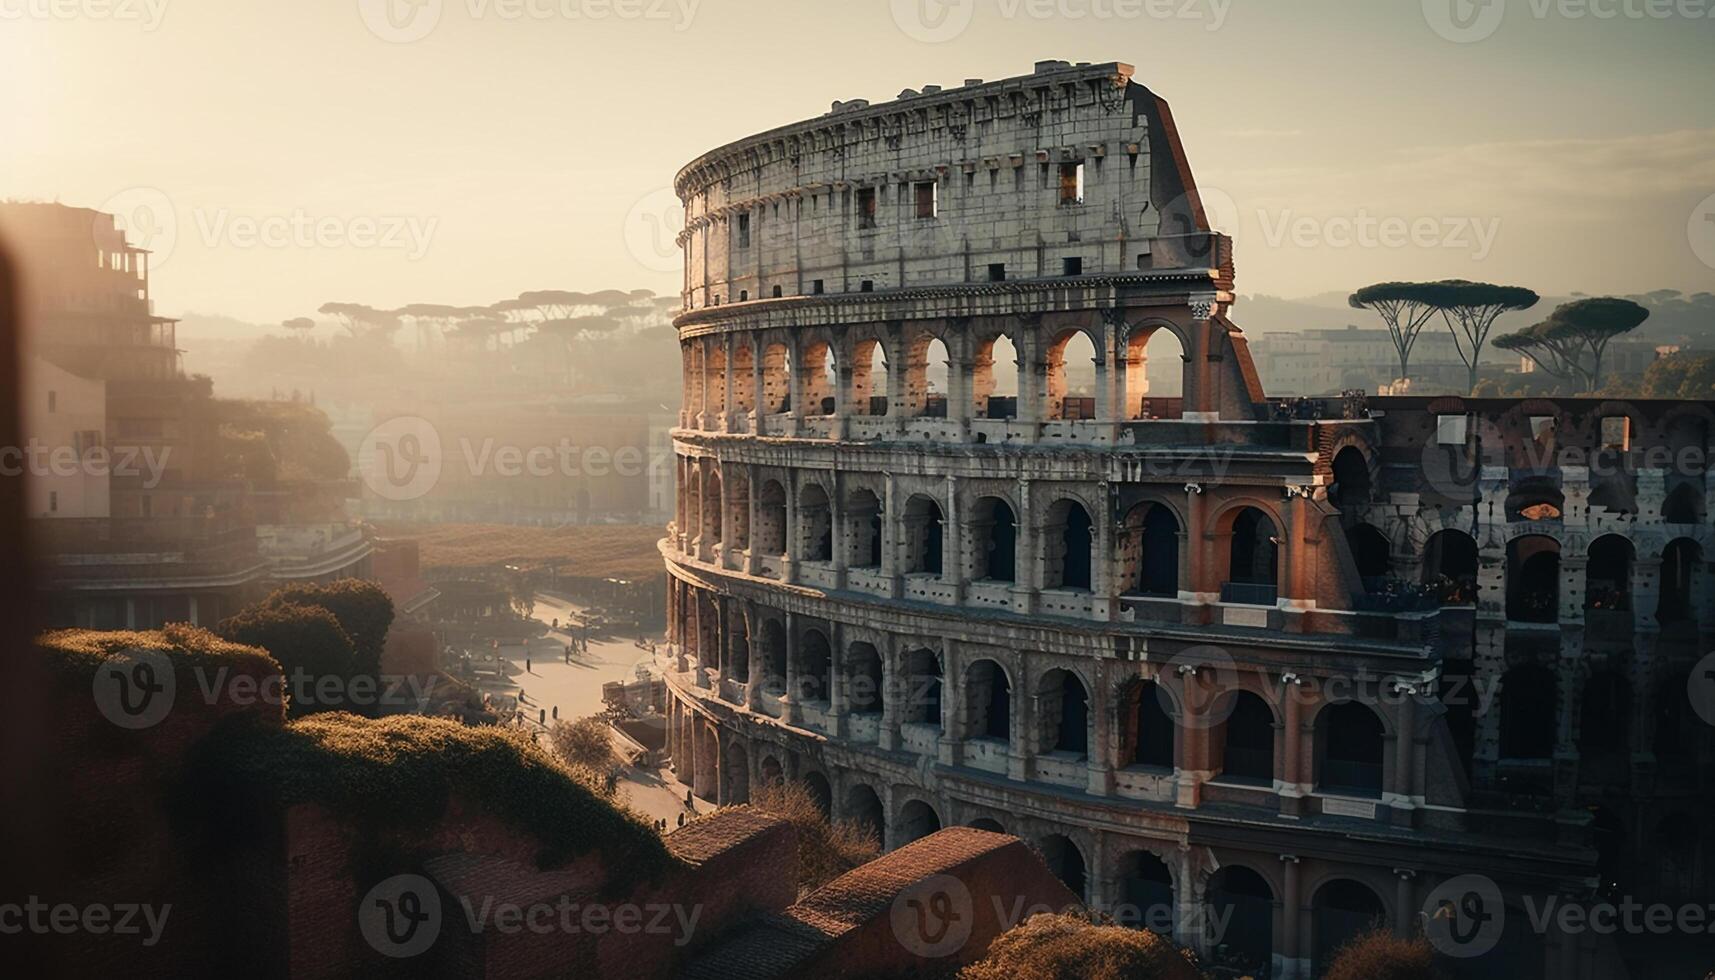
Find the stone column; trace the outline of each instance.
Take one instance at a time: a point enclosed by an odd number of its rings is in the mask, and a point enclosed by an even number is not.
[[[885,473],[883,512],[881,524],[882,544],[882,576],[888,580],[890,597],[897,600],[903,596],[903,583],[900,575],[898,522],[900,518],[900,503],[898,499],[897,478],[891,473]]]
[[[973,362],[970,318],[963,318],[950,321],[952,328],[945,342],[948,358],[948,418],[958,426],[958,441],[968,442],[970,438],[970,423],[972,416],[973,382]]]
[[[844,505],[845,493],[841,470],[836,469],[831,472],[831,491],[829,505],[830,534],[833,544],[831,557],[835,578],[834,588],[846,589],[850,561]]]
[[[705,337],[698,341],[698,351],[696,360],[699,372],[699,403],[697,425],[698,430],[706,429],[710,408],[708,386],[708,355],[709,339]]]
[[[1108,661],[1096,658],[1093,662],[1092,687],[1088,690],[1090,727],[1087,761],[1087,792],[1094,796],[1111,796],[1113,792],[1114,776],[1112,749],[1113,712],[1110,693],[1112,686],[1105,666]]]
[[[1403,938],[1412,936],[1415,930],[1414,885],[1415,871],[1407,868],[1394,868],[1393,872],[1396,877],[1396,889],[1394,926],[1395,934]]]
[[[1297,855],[1281,855],[1283,866],[1283,883],[1281,907],[1281,933],[1276,944],[1280,952],[1286,977],[1295,980],[1309,977],[1308,957],[1302,957],[1300,951],[1300,924],[1301,912],[1300,863]]]
[[[1304,738],[1302,715],[1304,693],[1301,682],[1295,676],[1293,680],[1283,682],[1282,766],[1280,796],[1281,816],[1296,820],[1303,812],[1310,781],[1304,776],[1301,757]]]
[[[878,651],[882,661],[882,685],[884,693],[879,731],[878,744],[883,751],[897,751],[900,745],[900,701],[908,692],[902,689],[906,686],[900,681],[901,670],[898,661],[897,643],[891,635],[884,635]],[[892,820],[887,820],[886,823],[891,833]]]
[[[798,504],[798,483],[796,470],[788,470],[785,475],[784,488],[786,494],[785,509],[786,526],[783,535],[786,545],[786,550],[781,562],[781,577],[783,582],[790,584],[797,581],[797,565],[803,549],[802,535],[799,527]]]
[[[959,502],[959,485],[956,476],[949,474],[945,477],[946,499],[947,503],[943,531],[944,536],[943,557],[943,580],[951,584],[954,604],[961,604],[965,601],[967,580],[965,574],[964,554],[965,548],[961,508]]]
[[[784,720],[790,724],[800,724],[802,720],[802,711],[799,703],[800,687],[798,647],[799,640],[797,614],[787,611],[785,618],[786,668],[785,692],[781,699],[784,707]]]
[[[759,513],[759,468],[754,466],[746,466],[747,484],[747,498],[749,538],[743,570],[748,574],[756,574],[758,570],[757,566],[758,550],[756,541]]]
[[[1008,779],[1015,781],[1026,781],[1033,770],[1035,751],[1035,744],[1027,729],[1029,722],[1029,698],[1032,685],[1028,676],[1028,663],[1021,653],[1017,658],[1015,668],[1012,672],[1013,686],[1009,700],[1009,727],[1007,769]]]
[[[962,744],[961,740],[965,693],[960,681],[954,642],[944,639],[941,657],[942,678],[941,691],[941,733],[938,743],[938,761],[945,766],[959,766],[962,762]]]
[[[851,361],[854,354],[852,346],[848,344],[841,351],[842,356],[836,357],[836,371],[834,397],[835,401],[834,416],[831,429],[832,437],[837,440],[845,438],[848,432],[854,394],[854,367]]]
[[[834,620],[830,625],[830,659],[829,678],[830,682],[829,703],[831,716],[830,723],[830,734],[835,738],[844,738],[848,735],[850,718],[848,680],[846,673],[846,646],[843,623]]]
[[[1036,612],[1041,574],[1038,550],[1039,534],[1036,517],[1030,501],[1031,480],[1021,479],[1017,483],[1019,508],[1016,517],[1015,549],[1018,566],[1012,593],[1014,611],[1026,615]]]
[[[1404,685],[1400,691],[1401,696],[1397,716],[1393,783],[1396,796],[1392,802],[1393,823],[1397,826],[1408,827],[1412,825],[1416,806],[1414,799],[1415,795],[1416,701],[1419,695],[1416,685]]]
[[[747,681],[744,694],[745,706],[753,711],[760,710],[761,706],[760,696],[764,686],[764,665],[760,639],[759,619],[754,601],[746,600],[743,607],[747,640]]]
[[[734,337],[730,332],[723,336],[724,352],[723,370],[724,374],[723,387],[722,430],[729,433],[737,431],[734,421],[735,384]]]
[[[789,407],[789,433],[793,436],[802,436],[803,429],[805,389],[804,382],[806,367],[803,363],[803,351],[795,336],[790,338],[788,348],[790,360],[790,369],[788,373]],[[820,370],[822,366],[818,364],[815,369]]]
[[[1110,484],[1103,482],[1097,487],[1100,499],[1095,512],[1091,515],[1094,533],[1092,571],[1092,617],[1099,622],[1108,622],[1114,619],[1119,607],[1118,597],[1121,591],[1118,585],[1120,577],[1116,572],[1115,537]]]
[[[752,387],[752,434],[764,434],[767,412],[765,390],[765,373],[766,341],[761,335],[752,334],[752,370],[750,382]]]

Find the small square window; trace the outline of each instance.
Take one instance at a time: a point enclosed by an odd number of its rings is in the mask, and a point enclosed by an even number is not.
[[[1445,446],[1461,446],[1466,445],[1469,419],[1467,415],[1437,415],[1437,444]]]
[[[1083,274],[1083,267],[1082,258],[1077,256],[1063,258],[1063,276],[1079,276]]]
[[[825,280],[817,279],[812,282],[812,295],[822,295],[825,291]]]
[[[748,301],[748,290],[741,290],[739,298],[739,302],[744,302]]]
[[[916,215],[917,219],[932,219],[938,217],[938,182],[920,182],[915,185]]]
[[[860,284],[860,292],[867,293],[873,292],[875,284],[873,280],[863,280]]]
[[[776,285],[772,287],[771,298],[781,298],[783,294],[782,286]]]
[[[996,263],[988,265],[988,281],[993,282],[1000,282],[1006,280],[1006,269],[1004,263]]]
[[[1625,416],[1602,417],[1601,424],[1601,438],[1603,450],[1629,451],[1630,433],[1630,418]]]

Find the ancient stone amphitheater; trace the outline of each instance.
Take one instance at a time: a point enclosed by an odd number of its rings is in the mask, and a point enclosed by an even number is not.
[[[1670,767],[1652,705],[1678,699],[1711,625],[1707,479],[1672,467],[1542,468],[1533,453],[1545,430],[1599,462],[1655,446],[1709,446],[1708,419],[1667,403],[1507,402],[1446,398],[1268,400],[1235,322],[1233,242],[1210,225],[1170,111],[1121,64],[1044,63],[1027,77],[905,92],[889,104],[836,103],[828,114],[721,146],[683,168],[683,408],[676,432],[677,516],[661,546],[670,577],[669,746],[678,777],[707,801],[741,802],[767,781],[802,780],[835,817],[870,824],[890,850],[944,826],[971,825],[1023,836],[1085,901],[1197,947],[1213,961],[1287,977],[1309,975],[1343,939],[1378,921],[1406,931],[1439,901],[1481,893],[1465,876],[1492,882],[1505,909],[1479,960],[1509,978],[1602,976],[1596,936],[1536,934],[1516,903],[1527,893],[1582,898],[1665,822],[1687,822],[1709,759],[1707,732],[1685,707],[1668,741],[1700,777],[1634,781]],[[1691,872],[1637,870],[1641,888],[1695,888],[1715,881],[1692,833]],[[1622,609],[1585,602],[1595,592],[1642,597]]]

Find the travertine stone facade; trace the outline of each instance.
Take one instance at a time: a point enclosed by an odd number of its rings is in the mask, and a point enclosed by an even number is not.
[[[1708,451],[1708,413],[1665,404],[1430,402],[1421,399],[1269,401],[1229,312],[1234,299],[1231,241],[1207,224],[1168,109],[1121,65],[1047,63],[1027,77],[853,105],[707,153],[679,174],[688,215],[677,516],[661,546],[670,572],[670,746],[678,774],[699,797],[734,803],[772,779],[804,780],[835,816],[871,823],[890,849],[948,824],[1001,829],[1035,842],[1066,883],[1090,902],[1277,977],[1310,976],[1337,942],[1378,916],[1406,930],[1439,883],[1471,871],[1493,876],[1509,893],[1588,897],[1604,861],[1689,813],[1708,778],[1708,734],[1691,719],[1669,737],[1650,730],[1658,700],[1685,682],[1715,619],[1710,571],[1712,487],[1700,462],[1649,460],[1651,446]],[[1507,934],[1508,976],[1590,976],[1593,938]],[[1546,429],[1591,462],[1584,470],[1529,454],[1517,435]],[[1181,358],[1182,395],[1150,394],[1143,364],[1164,354]],[[1591,731],[1591,712],[1630,719],[1618,748]],[[1672,742],[1673,780],[1654,752]]]

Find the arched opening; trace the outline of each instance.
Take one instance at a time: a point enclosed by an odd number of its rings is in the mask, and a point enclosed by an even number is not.
[[[755,353],[752,346],[747,342],[735,344],[733,355],[733,376],[734,380],[733,403],[735,413],[749,414],[755,410],[755,387],[752,381],[754,370]]]
[[[1633,547],[1627,539],[1617,534],[1609,534],[1599,538],[1590,545],[1586,570],[1585,609],[1610,611],[1629,614],[1631,609]]]
[[[1366,705],[1352,700],[1326,707],[1318,718],[1315,731],[1317,754],[1317,786],[1331,793],[1372,797],[1381,797],[1383,782],[1384,729],[1380,718]]]
[[[831,816],[832,790],[828,778],[821,772],[812,770],[804,774],[802,781],[810,797],[824,817]]]
[[[808,629],[800,636],[797,650],[798,664],[796,679],[796,688],[792,693],[794,700],[826,706],[831,699],[831,649],[827,637],[819,629]]]
[[[762,656],[763,690],[772,696],[778,697],[785,693],[785,682],[787,666],[787,644],[784,626],[777,620],[765,620],[762,633],[763,639]]]
[[[884,839],[885,829],[885,811],[879,795],[872,787],[860,783],[851,786],[847,793],[845,819],[866,831],[879,843]]]
[[[974,662],[966,670],[964,703],[968,714],[965,729],[967,738],[985,738],[1007,743],[1010,738],[1010,708],[1011,698],[1010,683],[1004,669],[993,660],[983,659]]]
[[[913,799],[905,802],[901,808],[896,837],[896,846],[903,846],[939,831],[942,826],[939,815],[931,805],[921,800]]]
[[[1353,939],[1380,926],[1385,918],[1385,907],[1379,897],[1365,885],[1348,879],[1336,879],[1319,888],[1312,902],[1312,914],[1315,943],[1315,973],[1320,976],[1331,965],[1337,951]]]
[[[1552,671],[1540,664],[1528,663],[1511,668],[1502,676],[1500,696],[1500,753],[1503,758],[1517,760],[1546,760],[1552,757],[1556,737],[1557,717],[1556,679]]]
[[[1361,450],[1354,446],[1348,446],[1337,453],[1332,462],[1333,483],[1328,492],[1329,500],[1344,511],[1366,506],[1370,501],[1373,489],[1369,465]]]
[[[1478,548],[1471,535],[1461,530],[1445,529],[1432,534],[1424,545],[1423,582],[1438,588],[1443,605],[1470,605],[1475,603],[1477,590]]]
[[[1256,871],[1237,865],[1225,865],[1210,877],[1206,892],[1210,921],[1227,923],[1224,934],[1217,937],[1216,955],[1219,961],[1252,976],[1263,977],[1269,976],[1273,951],[1273,891],[1267,881]]]
[[[907,364],[904,385],[906,404],[900,407],[911,417],[948,418],[949,368],[950,360],[946,344],[938,338],[925,334],[916,336],[907,346]]]
[[[1160,935],[1170,937],[1174,935],[1174,887],[1171,872],[1163,860],[1149,851],[1135,850],[1121,857],[1119,873],[1119,907],[1114,910],[1114,917],[1119,924],[1135,928],[1147,929]]]
[[[1380,530],[1368,524],[1358,524],[1348,529],[1347,536],[1357,569],[1367,591],[1379,591],[1388,575],[1390,564],[1390,542]]]
[[[1122,562],[1126,570],[1126,591],[1147,596],[1176,598],[1179,591],[1179,552],[1180,524],[1171,510],[1163,504],[1142,503],[1133,508],[1126,516],[1121,551]]]
[[[1701,547],[1690,538],[1678,538],[1669,543],[1663,551],[1660,569],[1660,592],[1656,616],[1659,623],[1664,626],[1693,620],[1696,611],[1693,600],[1694,588],[1700,575],[1699,567],[1703,561]]]
[[[723,506],[725,530],[723,537],[726,547],[743,552],[751,547],[749,512],[750,487],[748,478],[741,467],[735,467],[726,475],[727,493]]]
[[[1062,334],[1049,348],[1047,360],[1047,401],[1045,418],[1055,420],[1089,420],[1095,418],[1096,395],[1096,347],[1089,336],[1079,329]]]
[[[1587,762],[1603,756],[1623,756],[1628,753],[1631,709],[1631,687],[1629,681],[1618,670],[1606,670],[1591,674],[1586,680],[1580,707],[1580,729],[1578,745],[1581,756]]]
[[[733,615],[730,627],[730,639],[729,648],[725,653],[721,670],[722,676],[740,684],[747,683],[749,679],[750,642],[748,624],[743,615]]]
[[[1172,330],[1158,327],[1150,327],[1132,331],[1126,346],[1125,386],[1126,394],[1125,417],[1133,420],[1176,419],[1181,417],[1181,403],[1185,362],[1183,346]]]
[[[768,346],[765,350],[763,362],[763,412],[768,415],[785,413],[791,410],[791,354],[785,344],[776,343]]]
[[[1056,668],[1046,672],[1039,685],[1037,704],[1040,713],[1041,751],[1059,753],[1079,758],[1086,758],[1088,747],[1089,708],[1087,691],[1080,679],[1070,671]]]
[[[1017,522],[1014,511],[1005,500],[994,497],[982,497],[972,507],[971,538],[972,579],[977,581],[1016,582],[1016,560]]]
[[[701,493],[702,519],[702,540],[711,545],[717,544],[723,541],[723,519],[725,507],[721,477],[718,470],[710,469],[705,478]]]
[[[972,819],[968,826],[972,828],[987,831],[993,833],[1005,833],[1003,825],[995,819],[984,817]]]
[[[907,501],[901,523],[903,544],[902,565],[906,573],[940,576],[943,572],[943,544],[944,522],[942,509],[934,499],[923,495],[914,495]]]
[[[1087,878],[1085,860],[1079,848],[1067,836],[1052,833],[1041,841],[1041,852],[1044,862],[1055,876],[1083,901],[1087,899]]]
[[[905,660],[905,700],[902,721],[940,728],[942,720],[942,670],[939,658],[934,652],[926,649],[918,649],[907,654]]]
[[[758,501],[756,526],[752,529],[753,553],[765,556],[784,556],[786,550],[787,500],[784,488],[779,481],[770,479],[765,481],[758,490]]]
[[[1045,544],[1043,584],[1045,588],[1087,592],[1091,590],[1093,578],[1093,526],[1089,513],[1080,502],[1063,499],[1053,503],[1047,511],[1043,540]]]
[[[807,483],[800,489],[797,512],[800,545],[804,561],[830,562],[833,557],[833,529],[830,502],[826,491],[820,483]]]
[[[832,346],[824,342],[816,341],[808,344],[803,348],[804,368],[803,388],[805,396],[804,415],[809,416],[830,416],[836,413],[838,382],[836,358]]]
[[[854,353],[852,383],[853,404],[851,408],[852,415],[880,417],[888,415],[889,369],[884,345],[879,341],[871,339],[858,341]]]
[[[784,773],[781,764],[776,757],[769,755],[763,758],[759,768],[762,786],[778,786],[784,784]]]
[[[750,793],[750,772],[747,752],[741,744],[735,741],[728,745],[722,770],[723,789],[721,798],[724,805],[734,805],[748,802]]]
[[[703,361],[705,369],[704,390],[706,394],[707,412],[712,416],[717,413],[724,412],[726,393],[726,358],[724,348],[712,340],[704,340],[705,350]]]
[[[1123,740],[1125,750],[1122,756],[1128,765],[1170,771],[1175,768],[1177,727],[1175,719],[1177,712],[1168,694],[1154,680],[1139,680],[1126,686],[1122,707],[1125,730]]]
[[[1225,718],[1211,743],[1220,748],[1221,756],[1214,768],[1229,780],[1272,785],[1274,769],[1274,714],[1260,696],[1248,691],[1230,693],[1224,710],[1218,709],[1213,716]]]
[[[1018,377],[1020,368],[1016,348],[1009,337],[1003,334],[979,347],[973,362],[972,378],[973,414],[976,418],[999,419],[1017,418],[1018,413]]]
[[[1559,614],[1560,546],[1555,539],[1541,535],[1528,535],[1514,539],[1508,544],[1507,571],[1507,618],[1515,622],[1557,623]]]
[[[848,565],[854,568],[880,568],[882,563],[882,509],[878,495],[869,489],[859,488],[848,495],[844,518],[846,525],[846,554]]]
[[[707,593],[699,592],[697,596],[696,610],[697,644],[698,663],[701,668],[718,669],[720,661],[720,638],[721,634],[718,611],[713,601]]]
[[[1658,761],[1680,763],[1693,758],[1700,733],[1705,730],[1698,715],[1692,708],[1689,698],[1691,677],[1688,670],[1681,669],[1670,673],[1655,689],[1654,729],[1651,735],[1651,748]]]
[[[1261,510],[1253,507],[1244,507],[1231,517],[1227,525],[1228,543],[1228,573],[1223,588],[1223,601],[1273,606],[1278,596],[1278,567],[1279,533],[1273,520]]]
[[[1662,509],[1662,519],[1666,524],[1699,524],[1703,522],[1704,502],[1699,485],[1687,482],[1679,485],[1664,498]]]
[[[848,700],[852,713],[860,715],[880,715],[884,706],[884,676],[880,655],[874,646],[865,642],[851,644],[848,653],[849,676],[848,683]]]

